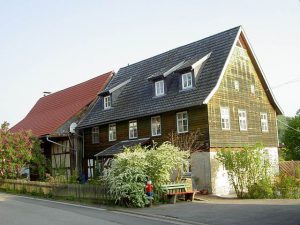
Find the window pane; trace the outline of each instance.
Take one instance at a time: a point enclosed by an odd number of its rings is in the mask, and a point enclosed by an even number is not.
[[[221,107],[220,112],[221,110],[221,128],[224,130],[229,130],[230,128],[230,121],[229,108],[225,107]]]
[[[192,74],[190,71],[189,73],[183,74],[182,77],[182,89],[184,89],[191,88],[192,86]]]
[[[93,127],[92,130],[92,143],[94,144],[99,143],[99,127]]]
[[[151,124],[152,136],[162,135],[161,134],[161,125],[160,116],[156,116],[158,117],[152,117],[151,120]]]
[[[239,117],[240,130],[243,131],[247,130],[247,120],[246,111],[244,110],[240,110],[238,111]]]
[[[110,124],[109,127],[109,141],[115,141],[116,139],[116,125],[114,124]]]
[[[187,112],[180,112],[182,113],[177,113],[177,132],[180,133],[188,132],[188,119]]]
[[[137,138],[138,134],[137,133],[137,122],[135,121],[130,121],[129,124],[129,138]]]

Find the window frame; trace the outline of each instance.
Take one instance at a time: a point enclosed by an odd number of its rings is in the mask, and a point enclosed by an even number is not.
[[[165,95],[164,80],[158,80],[157,82],[156,80],[154,84],[155,88],[155,96],[157,96],[157,97]]]
[[[221,126],[222,130],[229,130],[231,129],[230,118],[230,111],[229,107],[220,107],[220,112]],[[226,115],[221,112],[225,112],[222,110],[226,110],[228,111],[228,115],[227,113]],[[228,124],[228,127],[224,126],[223,128],[223,124]],[[224,121],[223,123],[223,120],[228,120],[228,122]]]
[[[100,142],[100,133],[98,125],[97,127],[92,127],[92,133],[91,131],[92,139],[92,144],[99,144]],[[98,131],[95,131],[96,130]]]
[[[189,120],[188,116],[188,112],[186,111],[182,111],[184,112],[180,112],[176,113],[176,117],[177,133],[180,134],[189,132],[189,126],[188,122],[189,124],[188,118]],[[179,122],[181,121],[182,123],[182,129],[180,132],[180,126]],[[184,121],[186,121],[186,131],[184,128]],[[179,118],[180,115],[182,115],[182,118]],[[186,116],[184,119],[183,115],[187,115]]]
[[[104,110],[105,109],[110,109],[111,107],[111,95],[106,95],[108,96],[104,96],[103,101]]]
[[[88,178],[93,178],[94,176],[95,162],[96,161],[92,158],[88,158],[90,159],[87,159],[88,176]]]
[[[138,129],[137,120],[131,120],[130,119],[128,128],[129,134],[128,132],[129,138],[130,139],[134,139],[138,138]],[[131,136],[131,130],[132,128],[136,130],[136,136]],[[134,127],[129,126],[133,123],[136,123],[136,126]],[[133,130],[133,135],[135,133]]]
[[[161,129],[162,131],[161,126],[161,116],[153,116],[155,117],[151,117],[151,135],[154,136],[161,136],[161,132],[162,134]],[[159,131],[158,133],[157,125],[155,124],[153,124],[153,120],[159,118]],[[156,128],[155,133],[153,132],[154,130],[154,128]],[[155,125],[156,127],[153,126]]]
[[[263,112],[260,113],[261,130],[264,134],[265,133],[269,132],[268,117],[267,113]],[[265,116],[265,118],[261,118],[263,117]]]
[[[247,113],[246,110],[242,109],[238,109],[239,124],[240,130],[241,131],[247,131],[248,129]],[[244,112],[244,117],[241,117],[241,113],[242,115]],[[245,125],[245,127],[242,127],[242,125]]]
[[[237,91],[241,90],[240,89],[239,81],[238,80],[234,80],[234,89]]]
[[[250,90],[251,94],[255,94],[255,85],[253,84],[250,85]]]
[[[116,125],[116,123],[111,123],[113,124],[109,124],[108,129],[108,137],[110,138],[108,138],[110,142],[115,141],[117,140]],[[115,129],[111,130],[112,126],[113,128]],[[112,133],[112,137],[111,139],[111,135]]]
[[[192,88],[193,86],[193,76],[192,72],[188,72],[181,75],[181,80],[182,90],[187,90]],[[187,86],[185,86],[185,79],[186,77],[186,82]],[[190,85],[188,85],[189,83],[189,79],[187,78],[190,78]]]

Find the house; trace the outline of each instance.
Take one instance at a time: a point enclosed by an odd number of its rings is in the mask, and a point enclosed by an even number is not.
[[[81,156],[79,156],[82,141],[79,135],[74,132],[75,127],[79,121],[85,114],[87,110],[94,102],[99,92],[103,90],[115,72],[111,71],[84,82],[57,92],[45,96],[40,98],[23,120],[22,120],[9,130],[15,132],[21,130],[29,130],[42,141],[41,147],[43,152],[50,161],[54,173],[63,170],[68,176],[76,167],[81,168]]]
[[[253,145],[259,142],[263,143],[274,165],[274,169],[278,168],[278,155],[277,151],[278,143],[276,116],[283,114],[275,99],[243,29],[240,26],[174,49],[141,61],[121,68],[104,90],[100,94],[94,107],[80,123],[78,127],[84,134],[84,154],[86,158],[92,160],[98,157],[106,159],[121,151],[123,146],[131,146],[138,143],[146,144],[152,141],[159,143],[168,140],[169,134],[173,132],[183,135],[193,131],[200,130],[201,134],[199,138],[200,145],[199,152],[193,153],[191,159],[192,175],[196,184],[199,189],[206,189],[215,194],[227,194],[231,192],[230,186],[223,167],[219,165],[215,157],[218,150],[229,147],[241,148],[246,145]]]

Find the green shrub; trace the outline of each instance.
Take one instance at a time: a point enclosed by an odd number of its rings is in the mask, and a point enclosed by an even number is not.
[[[248,193],[247,197],[255,199],[265,199],[274,198],[274,188],[272,182],[270,178],[266,178],[260,180],[256,183],[248,187]]]
[[[286,175],[285,174],[281,174],[278,178],[275,184],[275,188],[279,195],[278,197],[283,198],[300,198],[300,184],[295,177]]]
[[[188,153],[184,151],[180,151],[179,148],[175,147],[169,143],[164,143],[160,146],[149,149],[147,148],[143,148],[139,145],[131,148],[126,148],[123,153],[118,154],[113,160],[111,167],[108,171],[107,181],[110,188],[110,191],[117,203],[131,207],[143,207],[149,202],[144,191],[146,180],[150,177],[153,183],[155,193],[159,193],[160,187],[163,184],[170,182],[171,174],[175,171],[180,171],[185,164],[187,163]]]
[[[223,149],[217,153],[217,158],[223,165],[227,171],[230,183],[232,184],[238,197],[241,198],[247,197],[247,190],[256,187],[258,188],[259,183],[265,180],[269,179],[270,165],[268,158],[263,150],[263,145],[258,144],[253,147],[245,147],[241,150],[231,149]],[[254,194],[254,190],[252,190]]]

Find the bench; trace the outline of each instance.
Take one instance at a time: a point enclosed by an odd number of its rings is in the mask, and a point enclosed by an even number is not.
[[[193,201],[196,192],[191,190],[187,190],[188,188],[186,184],[182,183],[177,183],[179,184],[174,184],[162,185],[162,190],[166,192],[166,195],[168,199],[169,203],[175,204],[177,199],[177,196],[180,195],[184,195],[185,199],[186,202],[188,200]]]

